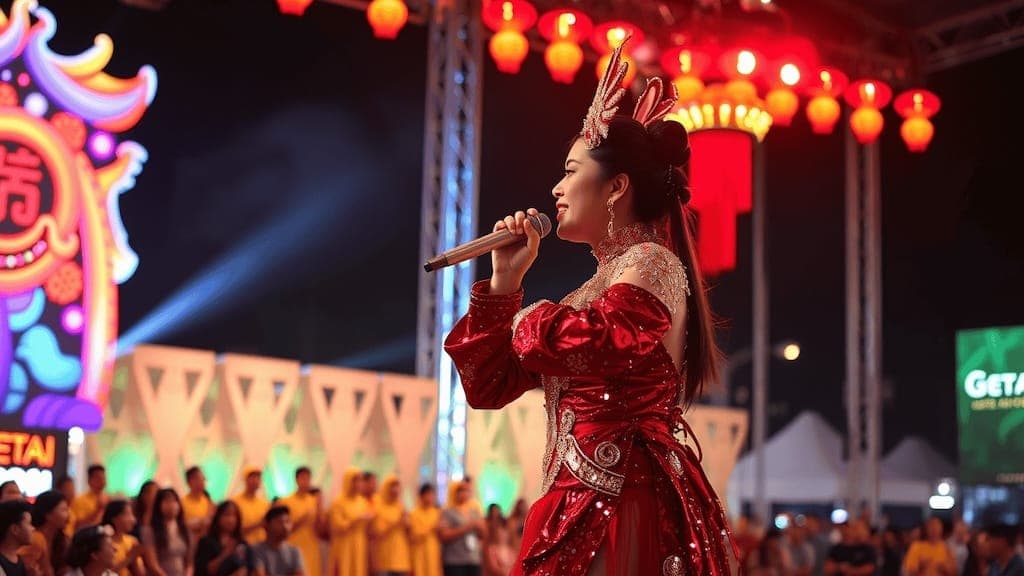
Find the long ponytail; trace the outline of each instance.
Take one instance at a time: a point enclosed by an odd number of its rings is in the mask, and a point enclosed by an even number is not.
[[[717,381],[719,363],[721,355],[715,335],[716,321],[711,310],[707,289],[696,252],[693,230],[695,215],[681,200],[677,209],[669,209],[669,235],[675,253],[680,259],[687,271],[690,293],[687,297],[687,307],[684,362],[686,385],[681,398],[683,406],[688,406],[700,397],[705,388]]]

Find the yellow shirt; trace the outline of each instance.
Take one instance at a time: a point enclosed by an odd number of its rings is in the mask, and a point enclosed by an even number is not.
[[[138,540],[134,536],[127,534],[123,534],[120,540],[113,540],[114,554],[114,566],[122,564],[127,558],[132,549],[138,544]],[[129,576],[132,572],[127,564],[118,574],[121,576]],[[135,561],[138,562],[138,557]]]
[[[65,526],[64,531],[69,540],[73,537],[75,531],[77,519],[76,515],[73,510],[69,503],[69,511],[68,520]]]
[[[288,541],[299,549],[303,556],[306,576],[320,576],[322,571],[322,565],[319,542],[316,529],[318,510],[318,499],[315,495],[295,493],[280,500],[279,504],[288,507],[294,529]]]
[[[82,527],[98,522],[97,514],[101,511],[101,507],[98,496],[89,490],[88,492],[76,497],[71,506],[71,517],[75,521],[71,524],[76,529]],[[89,522],[89,524],[84,524],[81,526],[75,526],[79,522]]]
[[[330,533],[329,574],[333,576],[367,576],[369,572],[367,521],[364,517],[370,509],[370,503],[360,495],[351,499],[339,495],[332,504],[328,513]]]
[[[239,508],[242,526],[243,536],[247,542],[254,544],[265,540],[265,531],[262,527],[264,517],[270,506],[268,501],[261,496],[257,495],[249,497],[243,492],[234,496],[232,499]],[[260,527],[250,530],[246,530],[254,526]]]
[[[186,524],[192,532],[201,535],[205,533],[205,529],[198,531],[194,528],[200,521],[207,520],[212,517],[214,509],[213,503],[206,495],[202,494],[195,496],[191,494],[186,494],[181,498],[181,502]]]
[[[947,570],[955,573],[955,561],[948,547],[944,541],[935,542],[923,541],[916,541],[911,544],[904,561],[904,570],[912,576],[939,576],[946,573],[939,568],[945,566]]]
[[[412,565],[412,573],[418,576],[441,576],[442,559],[441,554],[441,544],[438,532],[441,514],[441,509],[437,507],[425,508],[417,505],[409,514],[410,530],[410,538]]]
[[[388,505],[378,502],[376,509],[377,514],[373,523],[373,531],[377,537],[374,541],[378,571],[389,572],[409,572],[412,568],[408,535],[406,531],[404,519],[405,511],[400,502]]]

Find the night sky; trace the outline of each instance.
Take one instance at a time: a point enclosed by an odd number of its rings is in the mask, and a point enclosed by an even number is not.
[[[129,77],[143,64],[153,64],[160,78],[156,99],[141,123],[128,135],[149,149],[150,158],[134,189],[120,199],[131,244],[142,259],[136,275],[121,288],[120,331],[128,332],[161,304],[175,300],[184,307],[160,319],[156,343],[412,373],[414,366],[426,44],[426,28],[408,25],[395,42],[374,41],[362,12],[316,2],[302,19],[281,16],[271,0],[180,0],[161,13],[139,11],[109,0],[39,0],[57,14],[59,27],[51,46],[62,53],[81,53],[99,31],[112,35],[116,47],[110,73]],[[1023,120],[1009,79],[1024,68],[1024,51],[1019,50],[930,76],[925,85],[944,99],[931,149],[924,157],[907,153],[898,135],[898,117],[889,109],[882,141],[884,287],[885,449],[909,434],[921,434],[955,459],[954,336],[958,328],[1024,323],[1024,247],[1020,174]],[[844,264],[842,135],[813,136],[801,114],[789,129],[774,128],[766,141],[772,340],[799,340],[804,352],[798,363],[773,363],[771,377],[772,432],[804,408],[820,411],[839,429],[844,429]],[[539,54],[532,53],[517,76],[502,75],[486,61],[479,209],[482,232],[503,214],[532,205],[553,213],[550,189],[559,178],[567,142],[578,129],[596,81],[587,64],[572,87],[552,83]],[[749,218],[740,217],[738,269],[714,280],[713,304],[725,323],[721,340],[728,351],[750,346]],[[591,275],[594,263],[587,248],[550,238],[526,281],[527,299],[559,298]],[[749,387],[750,366],[738,370],[733,383]]]

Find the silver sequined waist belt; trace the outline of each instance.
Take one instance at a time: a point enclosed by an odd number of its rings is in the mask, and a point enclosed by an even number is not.
[[[545,493],[554,482],[563,464],[570,474],[586,486],[606,494],[616,496],[621,493],[625,476],[609,470],[623,459],[622,451],[618,445],[609,441],[598,443],[592,457],[585,452],[573,434],[573,429],[576,424],[576,414],[571,408],[564,408],[560,415],[551,466],[546,475],[544,489]]]

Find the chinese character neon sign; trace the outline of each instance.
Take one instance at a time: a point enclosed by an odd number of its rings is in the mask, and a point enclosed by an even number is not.
[[[72,57],[51,52],[47,44],[57,30],[55,16],[32,0],[15,0],[9,17],[0,12],[0,415],[17,418],[24,427],[67,429],[76,425],[91,431],[99,428],[112,374],[117,326],[117,285],[131,277],[138,263],[121,222],[118,195],[130,189],[146,158],[146,150],[135,142],[118,140],[116,135],[135,126],[155,96],[156,75],[152,67],[143,67],[133,79],[115,78],[103,72],[114,50],[110,37],[98,34],[91,49]]]

